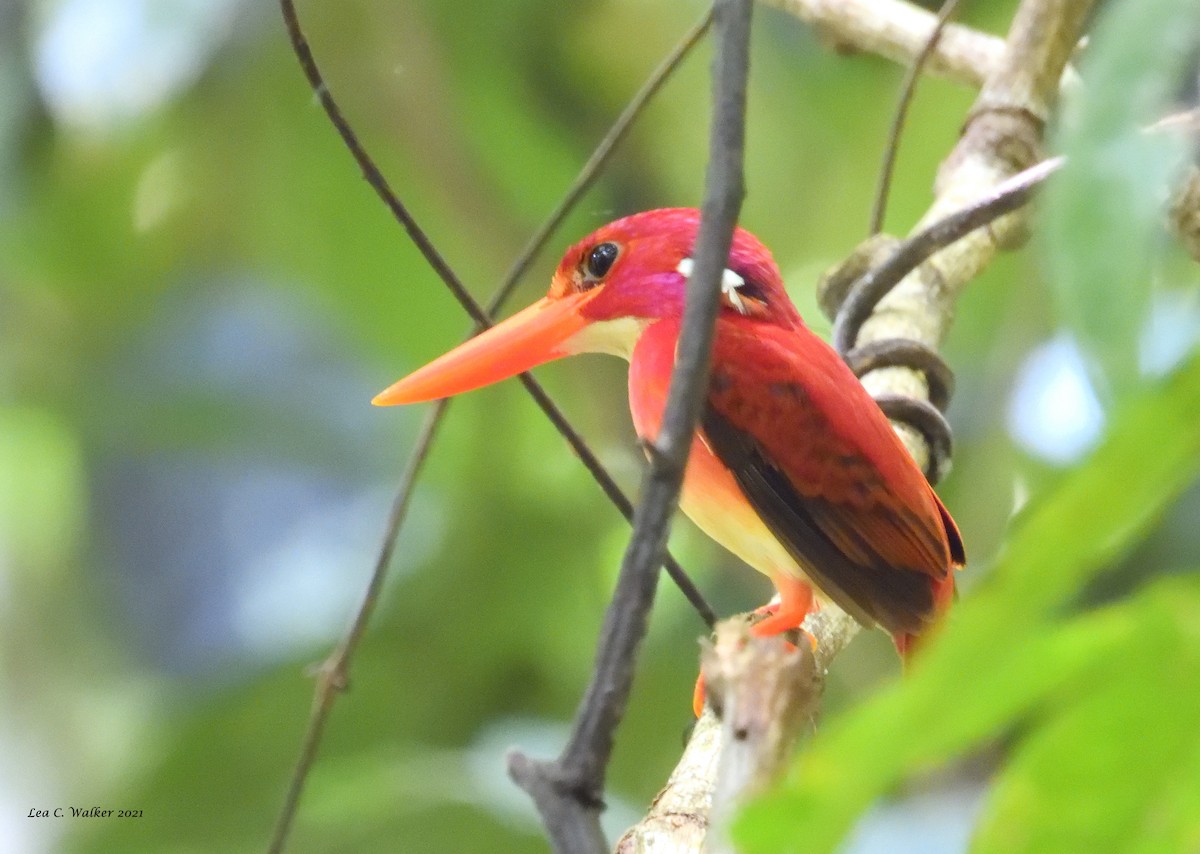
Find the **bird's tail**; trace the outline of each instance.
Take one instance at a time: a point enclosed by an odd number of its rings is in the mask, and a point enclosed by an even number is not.
[[[893,635],[893,641],[901,658],[903,667],[907,669],[918,649],[922,648],[931,636],[936,633],[955,596],[954,574],[952,570],[946,574],[944,578],[936,582],[934,590],[935,620],[919,633],[898,633]]]
[[[954,574],[964,566],[966,558],[961,536],[956,524],[936,493],[930,487],[930,493],[941,517],[946,536],[949,564],[948,570],[942,578],[934,582],[933,596],[934,604],[933,612],[935,616],[931,623],[923,628],[920,633],[898,633],[893,635],[893,641],[902,660],[903,667],[907,669],[916,650],[923,645],[932,634],[936,633],[955,597]]]

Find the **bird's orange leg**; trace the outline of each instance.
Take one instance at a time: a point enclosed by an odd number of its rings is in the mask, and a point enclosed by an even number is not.
[[[755,614],[767,614],[752,625],[749,632],[756,637],[769,637],[799,628],[814,605],[814,596],[811,586],[805,581],[790,575],[774,575],[772,580],[777,589],[779,602],[774,602],[757,610]]]
[[[750,634],[756,637],[771,637],[793,630],[805,635],[815,651],[816,639],[800,627],[804,619],[815,607],[813,591],[808,583],[789,574],[771,577],[778,591],[777,600],[754,610],[754,616],[760,618],[749,627]],[[704,675],[702,671],[696,681],[693,694],[693,712],[698,719],[702,714],[706,698]],[[795,648],[789,643],[789,648]]]

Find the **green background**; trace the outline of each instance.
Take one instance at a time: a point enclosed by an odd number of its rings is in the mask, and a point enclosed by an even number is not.
[[[21,3],[0,12],[0,532],[0,836],[21,851],[138,852],[256,851],[265,848],[305,727],[314,685],[305,670],[331,650],[361,597],[423,408],[372,409],[370,396],[461,338],[467,320],[360,177],[306,87],[272,3]],[[938,489],[960,524],[970,557],[956,620],[915,677],[898,686],[895,654],[881,632],[861,635],[830,672],[824,730],[781,790],[753,807],[738,829],[751,850],[828,850],[875,804],[855,851],[939,851],[991,851],[1200,850],[1195,688],[1200,671],[1198,548],[1200,413],[1196,268],[1160,231],[1164,153],[1133,131],[1177,78],[1179,45],[1163,38],[1185,3],[1109,4],[1114,22],[1088,53],[1096,93],[1054,143],[1087,165],[1046,199],[1041,240],[998,260],[964,292],[945,352],[957,375],[955,470]],[[544,851],[532,809],[503,773],[506,749],[556,754],[583,687],[628,528],[515,382],[456,401],[416,494],[379,611],[353,664],[351,690],[338,700],[293,833],[292,851]],[[343,109],[399,193],[476,296],[488,295],[633,92],[704,8],[695,2],[509,0],[493,4],[349,0],[299,5],[314,50]],[[795,18],[760,6],[753,34],[744,224],[773,248],[800,311],[824,335],[813,284],[865,236],[876,173],[902,70],[875,56],[838,54]],[[541,296],[562,247],[619,214],[700,202],[709,119],[707,43],[668,84],[525,279],[513,306]],[[666,778],[682,745],[702,623],[664,581],[609,777],[610,833],[634,821]],[[617,360],[590,355],[539,369],[539,376],[630,493],[641,472]],[[921,84],[902,145],[887,228],[903,234],[927,207],[936,166],[954,144],[973,92],[930,79]],[[723,614],[751,609],[769,596],[767,584],[682,522],[671,546]],[[69,806],[142,809],[140,819],[30,819],[28,810]],[[1003,34],[1014,2],[964,4],[971,24]],[[1042,360],[1097,390],[1074,399],[1031,368]],[[1065,330],[1092,359],[1072,370]]]

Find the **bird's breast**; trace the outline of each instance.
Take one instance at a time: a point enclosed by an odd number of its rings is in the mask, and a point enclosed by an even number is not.
[[[751,566],[769,576],[803,574],[794,560],[749,503],[730,470],[717,458],[698,432],[693,440],[680,498],[680,508],[705,533]],[[636,432],[643,440],[652,441],[657,437],[666,403],[673,366],[679,324],[669,321],[661,321],[646,329],[633,349],[629,374],[629,393],[631,414]]]

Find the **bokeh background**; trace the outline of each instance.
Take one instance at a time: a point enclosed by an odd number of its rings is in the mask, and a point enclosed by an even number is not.
[[[242,0],[45,0],[0,4],[0,849],[15,852],[255,851],[265,846],[302,738],[314,687],[305,670],[332,649],[360,601],[422,408],[372,409],[370,396],[462,337],[468,321],[357,173],[300,75],[275,4]],[[505,750],[556,753],[583,687],[628,528],[517,384],[508,382],[456,401],[403,528],[384,597],[335,710],[294,831],[293,851],[541,851],[546,847],[531,807],[504,775]],[[641,81],[704,9],[696,0],[458,3],[436,0],[302,2],[299,10],[331,88],[367,146],[446,257],[479,297],[487,295]],[[1103,437],[1113,399],[1097,387],[1048,281],[1046,249],[1003,256],[964,293],[945,353],[957,374],[955,470],[940,488],[970,547],[963,598],[986,579],[1015,513],[1051,491]],[[877,57],[838,54],[792,16],[760,7],[754,28],[744,223],[774,249],[801,312],[825,335],[830,325],[815,306],[815,278],[864,237],[879,158],[903,70]],[[616,216],[652,207],[699,204],[707,142],[709,45],[701,46],[666,87],[523,282],[515,304],[540,296],[564,245]],[[679,756],[702,623],[664,581],[611,773],[608,827],[615,832],[637,819]],[[964,851],[1011,729],[881,801],[856,830],[848,851]],[[636,491],[641,467],[624,400],[624,365],[598,355],[547,366],[538,373],[628,491]],[[903,234],[924,210],[937,164],[953,146],[973,92],[927,79],[912,106],[887,226]],[[1196,568],[1200,491],[1190,488],[1078,599],[1082,606],[1113,601],[1152,577]],[[1139,335],[1141,383],[1166,374],[1194,345],[1200,328],[1195,269],[1167,248]],[[769,595],[766,583],[680,522],[671,546],[723,614],[752,609]],[[898,674],[887,637],[866,633],[838,661],[828,688],[827,715],[860,705]],[[143,809],[140,819],[29,819],[29,810],[72,806]],[[1015,2],[966,3],[967,22],[1003,34]]]

